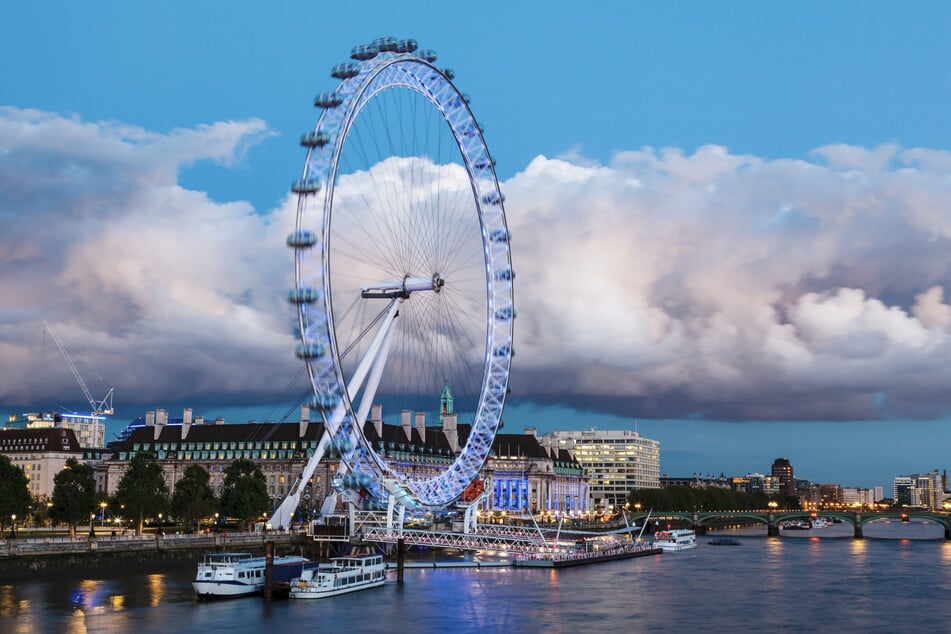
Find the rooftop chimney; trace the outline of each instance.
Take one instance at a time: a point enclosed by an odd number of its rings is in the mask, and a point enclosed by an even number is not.
[[[305,404],[301,406],[300,418],[299,431],[299,438],[304,439],[310,420],[310,409],[308,405]]]
[[[425,444],[426,440],[425,413],[426,412],[418,411],[415,414],[415,426],[418,433],[420,437],[422,443]]]
[[[382,439],[382,406],[379,404],[375,404],[371,406],[370,421],[374,426],[378,438]]]
[[[457,425],[457,413],[443,415],[443,432],[448,443],[453,453],[458,455],[459,451],[459,441]]]
[[[181,433],[181,439],[184,440],[186,439],[191,427],[192,423],[192,408],[185,408],[183,412],[183,417]]]
[[[163,409],[157,409],[155,415],[155,422],[153,440],[158,440],[162,431],[167,424],[167,411]]]
[[[407,440],[410,441],[412,440],[411,429],[411,414],[410,410],[406,409],[401,411],[400,420],[400,424],[403,432]]]

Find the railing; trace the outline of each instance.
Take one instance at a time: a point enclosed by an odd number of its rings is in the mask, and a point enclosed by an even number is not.
[[[152,534],[140,536],[130,535],[83,537],[50,536],[42,537],[20,537],[9,539],[0,539],[0,558],[12,557],[75,554],[90,552],[126,552],[152,550],[192,549],[245,548],[263,546],[266,541],[273,540],[279,543],[289,543],[297,533],[272,531],[264,533],[230,533],[167,535]]]

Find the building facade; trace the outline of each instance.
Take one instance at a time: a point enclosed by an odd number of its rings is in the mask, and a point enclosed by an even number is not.
[[[780,457],[775,459],[771,468],[771,477],[778,481],[780,493],[788,497],[794,497],[796,493],[794,474],[793,467],[788,459]]]
[[[599,430],[591,428],[583,431],[555,431],[540,438],[543,446],[567,450],[583,468],[588,477],[590,507],[608,510],[623,507],[629,491],[640,488],[660,488],[660,442],[646,438],[632,430]]]
[[[189,464],[198,464],[211,475],[210,485],[217,496],[222,492],[225,470],[233,461],[244,457],[256,463],[264,473],[273,508],[281,502],[297,481],[322,438],[323,424],[309,421],[310,411],[304,406],[299,423],[264,423],[226,424],[219,418],[214,423],[192,418],[190,410],[185,410],[182,419],[170,419],[163,409],[148,413],[128,430],[104,464],[106,491],[113,495],[130,462],[137,453],[154,454],[162,468],[171,492]],[[534,434],[497,434],[480,478],[488,494],[482,501],[483,510],[527,514],[541,511],[580,512],[588,510],[588,488],[584,468],[565,450],[543,446]],[[428,426],[424,412],[400,411],[398,424],[384,423],[380,405],[373,406],[364,429],[366,439],[393,470],[411,480],[429,479],[447,469],[455,460],[467,441],[471,427],[459,424],[444,391],[438,425]],[[317,512],[331,491],[338,460],[325,455],[306,488],[301,501],[302,516]]]
[[[949,497],[946,491],[946,475],[936,469],[926,474],[915,474],[896,476],[893,481],[893,498],[896,504],[903,506],[919,507],[935,510],[942,509],[945,501]]]
[[[29,493],[37,500],[48,500],[52,498],[55,477],[64,467],[68,459],[73,458],[80,462],[86,462],[95,467],[101,458],[100,450],[82,449],[73,430],[64,428],[40,428],[25,429],[0,428],[0,453],[8,457],[13,465],[22,469],[27,479]],[[97,486],[101,488],[101,479],[97,477]]]
[[[19,413],[10,415],[4,428],[13,429],[42,429],[46,428],[69,429],[73,431],[80,445],[87,448],[105,448],[105,426],[100,417],[70,413],[49,412],[43,413],[35,412],[33,413]]]

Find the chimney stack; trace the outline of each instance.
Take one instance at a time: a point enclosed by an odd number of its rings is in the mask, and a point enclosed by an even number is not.
[[[426,440],[425,413],[426,412],[418,411],[415,414],[415,426],[422,443],[425,444]]]
[[[408,442],[412,440],[411,429],[411,414],[410,410],[406,409],[407,410],[401,410],[400,420],[400,424],[403,432]]]
[[[155,415],[155,422],[153,440],[158,440],[162,431],[167,424],[167,411],[163,409],[157,409]]]
[[[457,413],[443,415],[443,432],[448,443],[453,453],[458,455],[459,451],[459,441],[457,425]]]
[[[189,432],[192,424],[192,408],[185,408],[183,412],[183,416],[181,434],[181,439],[184,440],[186,439]]]
[[[301,406],[299,430],[299,438],[302,439],[304,438],[310,421],[310,407],[306,404]]]
[[[378,404],[371,405],[370,421],[374,426],[378,438],[382,439],[382,405]]]

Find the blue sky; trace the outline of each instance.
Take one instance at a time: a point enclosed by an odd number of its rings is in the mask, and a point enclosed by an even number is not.
[[[119,412],[130,418],[150,407],[206,406],[205,414],[268,410],[295,370],[284,315],[269,306],[293,278],[281,247],[290,203],[287,189],[304,159],[296,138],[315,121],[312,97],[335,86],[328,72],[354,45],[384,34],[415,38],[456,72],[456,84],[468,94],[499,167],[519,275],[517,349],[505,429],[633,426],[663,442],[663,471],[673,474],[766,471],[775,456],[787,456],[802,476],[853,485],[887,485],[895,474],[946,467],[950,397],[951,308],[946,300],[949,277],[951,128],[948,124],[951,7],[942,2],[666,3],[388,3],[179,3],[51,3],[7,6],[0,34],[4,73],[0,93],[0,406],[5,412],[75,402],[77,388],[60,360],[43,344],[41,321],[48,318],[84,364],[116,385]]]

